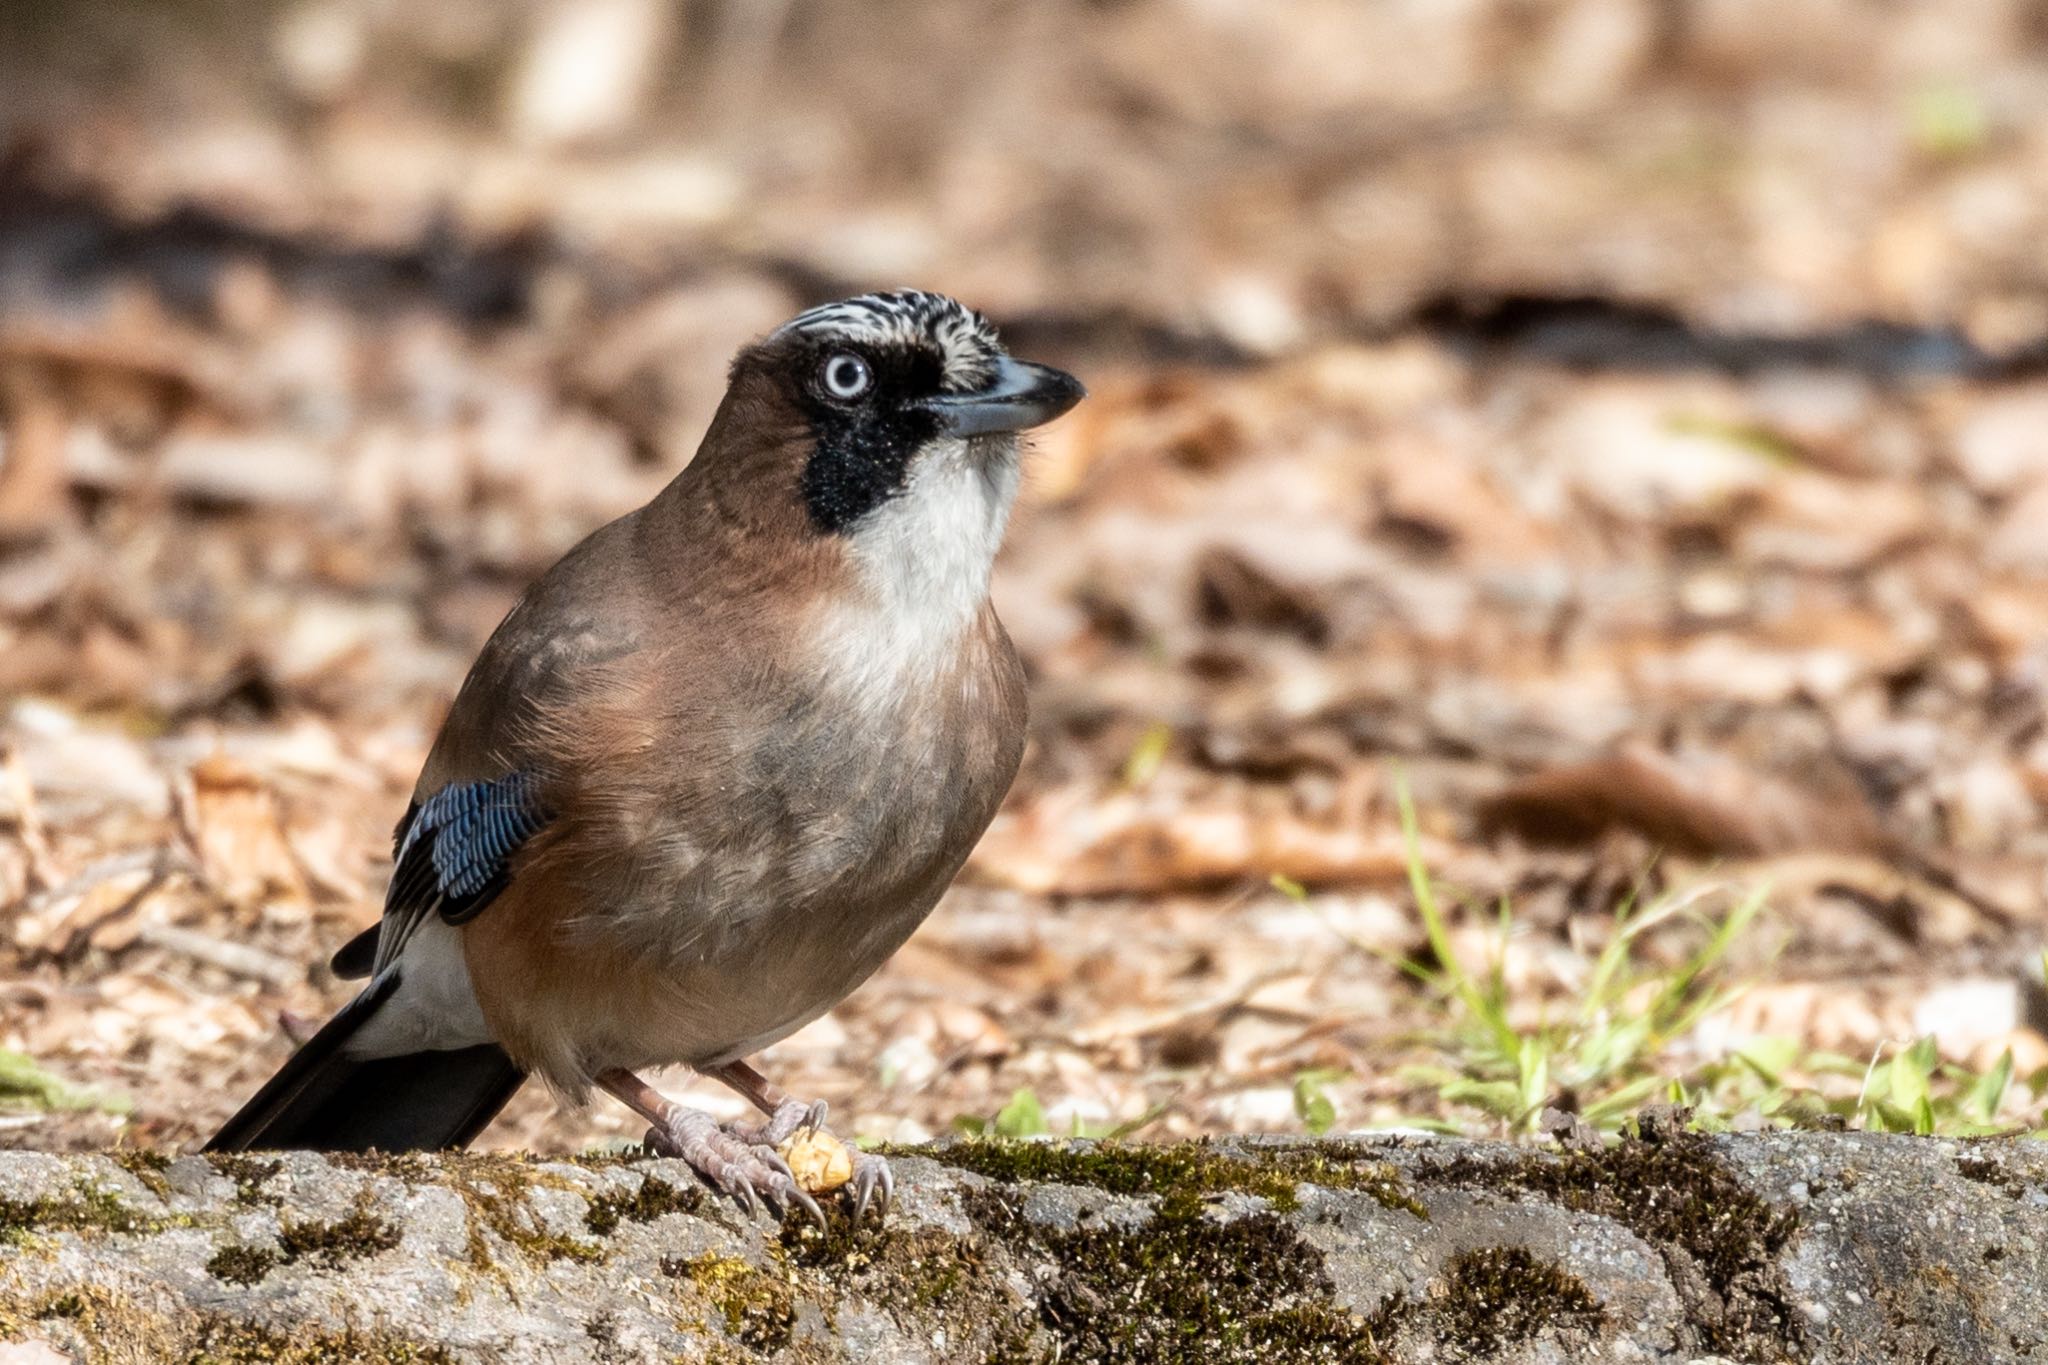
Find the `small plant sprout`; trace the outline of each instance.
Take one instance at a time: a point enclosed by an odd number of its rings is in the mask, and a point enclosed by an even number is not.
[[[1505,898],[1496,909],[1498,951],[1479,965],[1460,954],[1442,903],[1421,856],[1416,814],[1404,781],[1396,783],[1409,883],[1432,962],[1385,959],[1425,987],[1443,1021],[1420,1037],[1432,1056],[1397,1073],[1427,1103],[1422,1114],[1400,1117],[1399,1125],[1454,1132],[1538,1133],[1546,1106],[1564,1109],[1598,1130],[1614,1132],[1643,1105],[1660,1100],[1692,1109],[1694,1126],[1713,1131],[1736,1124],[1856,1126],[1878,1131],[1965,1136],[2039,1128],[2048,1071],[2020,1080],[2009,1050],[1981,1073],[1942,1059],[1932,1037],[1879,1050],[1864,1062],[1809,1047],[1796,1038],[1758,1035],[1716,1055],[1701,1055],[1700,1025],[1725,1010],[1745,989],[1728,967],[1735,947],[1754,932],[1767,892],[1711,886],[1619,906],[1611,934],[1587,969],[1573,1005],[1529,1022],[1512,1011],[1502,966],[1515,915]],[[1676,960],[1654,960],[1642,950],[1652,931],[1689,926],[1697,943]],[[1297,1111],[1307,1125],[1312,1111],[1298,1082]]]
[[[1321,1136],[1333,1127],[1337,1117],[1335,1105],[1325,1087],[1348,1076],[1346,1071],[1320,1067],[1301,1072],[1295,1078],[1292,1089],[1294,1113],[1312,1136]]]
[[[991,1118],[962,1114],[953,1120],[953,1129],[968,1136],[1025,1139],[1055,1136],[1097,1139],[1121,1139],[1149,1126],[1169,1110],[1169,1104],[1155,1104],[1133,1118],[1116,1123],[1083,1120],[1078,1113],[1070,1116],[1066,1133],[1056,1133],[1049,1120],[1044,1106],[1034,1091],[1028,1087],[1016,1090],[1009,1101]]]
[[[1172,744],[1173,734],[1171,727],[1162,722],[1154,722],[1146,727],[1133,746],[1123,765],[1122,778],[1124,785],[1133,789],[1142,788],[1150,783],[1160,769]]]

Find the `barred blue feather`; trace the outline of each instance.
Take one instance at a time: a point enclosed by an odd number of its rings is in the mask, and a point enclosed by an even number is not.
[[[506,880],[509,857],[547,822],[536,800],[536,784],[530,774],[516,772],[494,782],[462,784],[445,788],[422,806],[417,825],[432,831],[431,859],[444,900],[440,914],[452,923],[459,923],[473,915]]]
[[[532,773],[514,772],[496,780],[452,784],[407,811],[396,832],[396,866],[386,898],[385,923],[377,937],[374,968],[380,970],[394,960],[414,927],[428,914],[437,913],[450,924],[462,924],[482,911],[509,881],[511,857],[551,818],[540,798],[538,779]],[[345,970],[338,954],[337,971]]]

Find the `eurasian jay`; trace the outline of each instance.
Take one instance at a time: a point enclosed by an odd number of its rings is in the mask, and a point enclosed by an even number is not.
[[[463,683],[396,831],[396,863],[381,922],[335,954],[335,971],[368,982],[217,1134],[209,1149],[428,1150],[467,1145],[532,1074],[570,1103],[602,1088],[652,1124],[647,1141],[748,1205],[816,1209],[774,1146],[825,1114],[774,1089],[744,1059],[824,1014],[870,976],[924,920],[989,823],[1019,767],[1026,706],[1021,664],[987,597],[991,570],[1019,481],[1018,433],[1060,416],[1084,395],[1071,375],[1009,358],[984,317],[939,294],[902,292],[864,296],[806,311],[736,357],[725,397],[694,460],[651,502],[592,533],[531,586],[492,635]],[[725,1124],[662,1097],[635,1073],[683,1063],[736,1088],[768,1116],[762,1125]],[[887,1205],[892,1181],[880,1157],[854,1156],[855,1213]]]

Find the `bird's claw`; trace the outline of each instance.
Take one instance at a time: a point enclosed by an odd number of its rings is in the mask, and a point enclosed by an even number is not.
[[[878,1225],[885,1221],[893,1195],[894,1185],[893,1173],[885,1158],[871,1153],[854,1150],[852,1154],[854,1171],[848,1187],[854,1200],[853,1220],[856,1225],[863,1219],[872,1205]]]
[[[829,1114],[829,1104],[823,1100],[818,1100],[809,1105],[801,1128],[813,1134],[824,1130]]]
[[[732,1125],[731,1132],[768,1147],[777,1148],[797,1134],[822,1130],[829,1113],[829,1106],[822,1100],[810,1103],[786,1099],[763,1124],[756,1126]]]
[[[785,1218],[792,1207],[799,1208],[822,1232],[827,1226],[825,1214],[814,1198],[797,1184],[784,1163],[772,1180],[727,1181],[725,1188],[757,1217],[763,1212],[763,1204],[772,1211],[778,1220]]]
[[[827,1223],[818,1202],[798,1184],[786,1160],[772,1145],[761,1142],[761,1133],[750,1130],[729,1131],[698,1111],[682,1110],[666,1123],[649,1129],[644,1142],[650,1151],[687,1162],[705,1181],[734,1200],[748,1215],[759,1217],[771,1208],[779,1219],[794,1205],[822,1229]]]

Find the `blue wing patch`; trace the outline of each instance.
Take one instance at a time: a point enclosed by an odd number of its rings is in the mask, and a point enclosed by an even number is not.
[[[421,808],[422,823],[435,826],[432,859],[438,883],[445,898],[440,914],[451,923],[459,923],[473,915],[507,881],[509,857],[547,822],[536,798],[536,783],[530,774],[515,773],[495,782],[464,785],[442,789]]]
[[[549,814],[539,800],[539,780],[531,773],[516,772],[492,781],[452,784],[410,811],[398,830],[396,868],[387,901],[387,914],[436,904],[442,919],[457,925],[477,915],[508,882],[511,856],[548,822]]]

